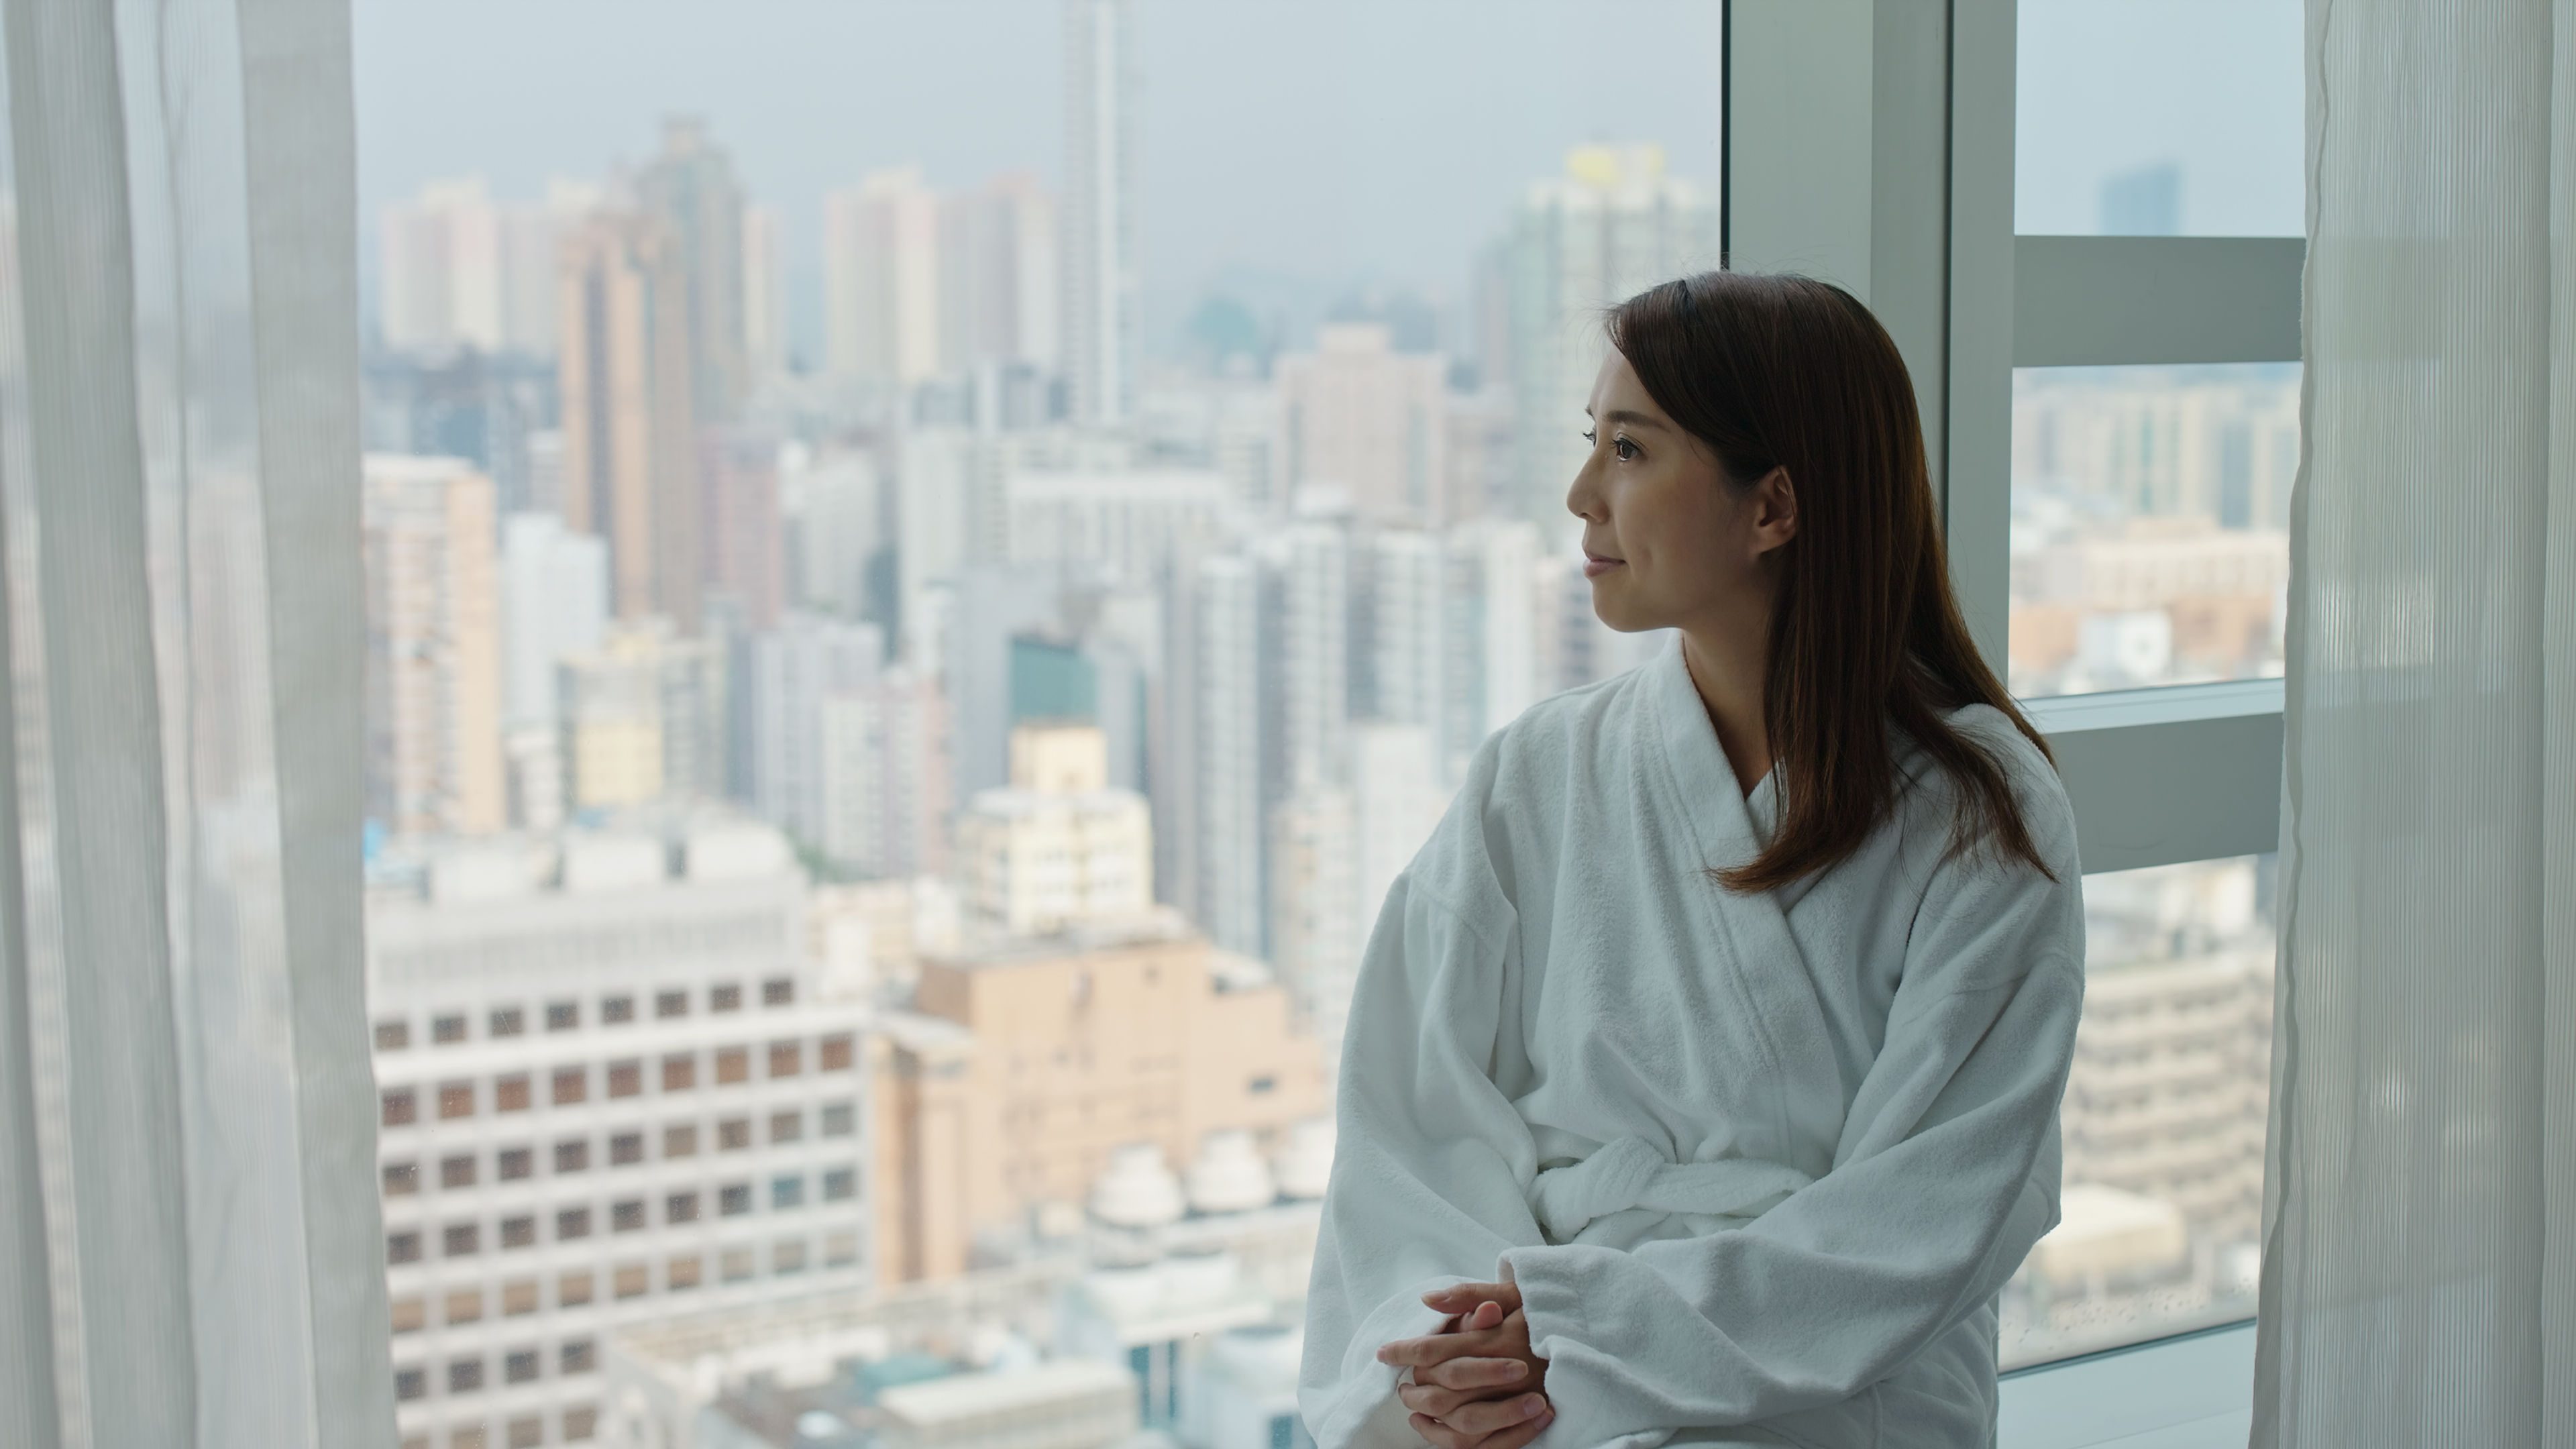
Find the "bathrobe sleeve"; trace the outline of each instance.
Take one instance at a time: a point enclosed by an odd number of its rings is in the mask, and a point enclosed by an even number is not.
[[[1510,908],[1498,889],[1468,905],[1449,899],[1438,878],[1464,854],[1453,839],[1435,843],[1393,886],[1364,956],[1346,1034],[1338,1090],[1336,1147],[1310,1281],[1299,1406],[1318,1449],[1423,1449],[1394,1390],[1399,1371],[1373,1358],[1384,1342],[1433,1332],[1444,1317],[1420,1303],[1422,1293],[1463,1281],[1489,1281],[1505,1248],[1544,1241],[1521,1188],[1536,1171],[1530,1131],[1489,1077],[1514,935]],[[1453,818],[1442,831],[1466,831],[1470,822]]]
[[[1506,1248],[1503,1263],[1523,1294],[1534,1350],[1550,1362],[1545,1386],[1559,1413],[1538,1447],[1658,1442],[1677,1427],[1739,1425],[1847,1399],[1880,1381],[1994,1295],[2057,1216],[2058,1111],[2081,1007],[2081,908],[2071,823],[2059,794],[2031,820],[2058,880],[2029,869],[1954,858],[1934,870],[1914,925],[1881,1050],[1858,1087],[1830,1171],[1745,1227],[1698,1237],[1650,1241],[1627,1253],[1581,1244]]]

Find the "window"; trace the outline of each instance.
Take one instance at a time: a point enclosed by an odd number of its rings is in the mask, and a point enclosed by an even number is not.
[[[772,1143],[792,1143],[802,1138],[803,1113],[792,1110],[774,1113],[770,1117],[769,1136]]]
[[[390,1304],[391,1332],[398,1334],[420,1331],[426,1322],[425,1302],[419,1295],[394,1298]]]
[[[471,1288],[450,1291],[444,1297],[444,1322],[449,1325],[471,1324],[480,1321],[483,1315],[483,1296],[480,1290]]]
[[[845,1033],[824,1037],[819,1044],[819,1068],[824,1071],[845,1070],[852,1067],[854,1059],[854,1042],[851,1035]]]
[[[586,1100],[587,1078],[585,1069],[580,1067],[564,1067],[555,1069],[552,1075],[551,1095],[554,1105],[578,1104]]]
[[[725,1216],[741,1215],[751,1211],[751,1187],[747,1184],[736,1184],[723,1187],[720,1193],[720,1213]]]
[[[595,1408],[585,1406],[568,1409],[563,1414],[563,1438],[571,1442],[587,1441],[594,1437],[597,1413]]]
[[[416,1367],[397,1367],[394,1377],[396,1396],[399,1401],[409,1402],[423,1398],[426,1393],[426,1375],[423,1369]]]
[[[508,1449],[535,1449],[543,1443],[544,1424],[542,1419],[534,1417],[518,1417],[507,1422],[505,1443]]]
[[[612,1165],[628,1165],[640,1163],[644,1158],[643,1135],[639,1132],[614,1134],[610,1139],[610,1158]]]
[[[480,1358],[462,1358],[450,1361],[447,1372],[447,1391],[453,1395],[478,1391],[483,1387],[484,1365]]]
[[[373,1027],[373,1039],[375,1050],[382,1052],[405,1050],[409,1044],[409,1027],[406,1021],[399,1019],[378,1021]]]
[[[590,1234],[590,1210],[584,1206],[559,1210],[556,1215],[558,1241],[567,1241],[585,1238]]]
[[[553,1149],[554,1171],[560,1174],[579,1172],[587,1169],[589,1162],[589,1144],[587,1139],[568,1139],[556,1143]]]
[[[839,1168],[826,1171],[823,1175],[822,1195],[825,1201],[841,1201],[854,1197],[856,1181],[855,1170],[848,1168]]]
[[[387,1236],[387,1259],[390,1264],[407,1264],[419,1261],[422,1255],[421,1234],[413,1229],[390,1232]]]
[[[772,1245],[772,1272],[781,1276],[802,1272],[806,1266],[807,1246],[803,1240],[785,1240]]]
[[[664,1092],[686,1091],[695,1087],[696,1059],[694,1054],[683,1053],[664,1057],[661,1069],[661,1085]]]
[[[796,997],[794,980],[786,978],[775,978],[763,982],[762,997],[764,1007],[781,1007],[793,1005]]]
[[[496,1156],[497,1176],[502,1181],[520,1180],[530,1177],[533,1171],[533,1153],[527,1146],[502,1149]]]
[[[839,1267],[856,1263],[858,1255],[858,1234],[845,1231],[830,1233],[825,1237],[824,1260],[826,1266]]]
[[[748,1118],[730,1118],[717,1122],[717,1141],[719,1150],[741,1150],[749,1147],[752,1143],[751,1124]]]
[[[472,1223],[446,1225],[442,1233],[444,1255],[451,1258],[476,1254],[480,1249],[479,1225]]]
[[[1252,1095],[1265,1095],[1276,1089],[1276,1076],[1265,1074],[1250,1078],[1247,1083],[1246,1091]]]
[[[525,1026],[525,1014],[523,1009],[518,1007],[494,1009],[490,1014],[488,1026],[488,1035],[495,1038],[514,1037],[524,1034]]]
[[[521,1383],[533,1381],[539,1376],[540,1368],[539,1354],[532,1349],[510,1351],[504,1358],[504,1378],[507,1383]]]
[[[768,1050],[768,1075],[773,1078],[791,1077],[799,1074],[802,1069],[802,1050],[801,1043],[791,1041],[771,1044]]]
[[[855,1118],[853,1106],[845,1102],[826,1104],[821,1111],[820,1135],[827,1137],[847,1136],[853,1134]]]
[[[586,1270],[562,1274],[558,1281],[557,1302],[561,1307],[578,1307],[592,1303],[594,1296],[594,1275]]]
[[[504,1113],[527,1110],[531,1104],[531,1083],[526,1073],[513,1073],[496,1078],[494,1086],[494,1104],[496,1113]]]
[[[753,1253],[746,1249],[730,1249],[721,1254],[720,1265],[721,1274],[725,1282],[738,1282],[748,1280],[756,1275],[756,1267]]]
[[[701,1283],[703,1269],[701,1256],[691,1254],[674,1257],[667,1264],[665,1277],[666,1287],[669,1291],[683,1291],[693,1289]]]
[[[693,1124],[680,1124],[665,1127],[663,1137],[665,1158],[684,1158],[694,1156],[697,1151],[698,1128]]]
[[[640,1200],[625,1200],[614,1204],[612,1210],[613,1230],[619,1232],[640,1230],[647,1226],[645,1204]]]
[[[475,1110],[475,1086],[470,1082],[443,1083],[438,1090],[438,1115],[443,1120],[471,1117]]]
[[[710,988],[709,1009],[711,1013],[738,1012],[742,1006],[742,989],[739,984],[726,984]]]
[[[655,998],[655,1013],[657,1018],[666,1019],[685,1017],[688,1013],[688,994],[684,989],[658,992]]]
[[[577,1002],[566,1001],[549,1003],[545,1010],[547,1030],[551,1032],[578,1029],[580,1018],[580,1008]]]
[[[440,1044],[461,1043],[467,1039],[467,1020],[462,1014],[439,1015],[433,1019],[433,1040]]]
[[[632,1060],[612,1062],[607,1069],[608,1095],[612,1098],[631,1097],[641,1092],[641,1067],[639,1062]]]
[[[504,1316],[522,1316],[536,1312],[539,1307],[539,1290],[535,1280],[513,1280],[502,1287],[502,1311]]]
[[[474,1186],[477,1175],[477,1159],[470,1154],[442,1158],[440,1173],[441,1187],[446,1188],[458,1188]]]
[[[504,1249],[524,1248],[536,1244],[536,1219],[528,1214],[504,1218],[501,1223],[501,1242]]]
[[[683,1192],[670,1195],[666,1200],[666,1223],[678,1224],[696,1221],[699,1216],[699,1195],[695,1192]]]
[[[646,1266],[639,1264],[617,1266],[612,1275],[612,1290],[615,1299],[624,1300],[639,1297],[649,1292],[649,1271]]]
[[[716,1079],[719,1084],[732,1084],[747,1081],[749,1076],[749,1056],[746,1047],[721,1048],[715,1053],[716,1069]]]
[[[384,1090],[380,1095],[381,1108],[380,1115],[381,1125],[387,1128],[410,1125],[417,1121],[418,1106],[414,1088],[403,1087]]]
[[[601,1004],[601,1019],[606,1024],[625,1024],[634,1020],[634,1003],[632,997],[622,995],[604,998]]]
[[[804,1185],[802,1176],[783,1176],[774,1179],[772,1185],[773,1209],[782,1210],[798,1207],[802,1204]]]
[[[419,1175],[416,1163],[409,1161],[385,1163],[382,1168],[382,1194],[387,1197],[412,1195],[417,1192]]]

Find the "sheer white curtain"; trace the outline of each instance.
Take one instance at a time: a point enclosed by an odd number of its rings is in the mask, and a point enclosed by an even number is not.
[[[2282,932],[2255,1444],[2576,1446],[2576,0],[2308,0],[2307,452],[2294,525]]]
[[[0,0],[0,611],[0,1261],[0,1443],[12,1446],[389,1446],[393,1436],[359,941],[360,728],[353,161],[346,0]]]

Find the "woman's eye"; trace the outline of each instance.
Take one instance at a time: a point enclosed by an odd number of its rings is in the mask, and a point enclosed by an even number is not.
[[[1614,439],[1614,451],[1617,457],[1624,461],[1634,460],[1639,451],[1633,442],[1624,438]]]

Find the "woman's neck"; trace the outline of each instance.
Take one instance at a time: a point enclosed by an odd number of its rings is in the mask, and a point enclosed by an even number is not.
[[[1727,628],[1683,627],[1683,659],[1741,789],[1749,796],[1771,769],[1772,759],[1767,736],[1764,689],[1767,667],[1767,627],[1746,628],[1739,623]]]

